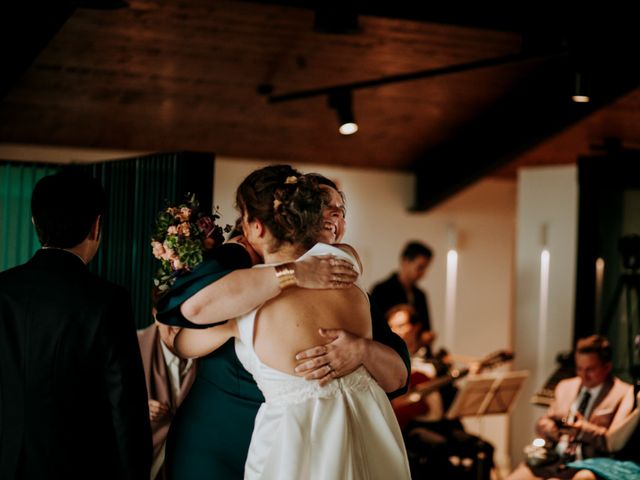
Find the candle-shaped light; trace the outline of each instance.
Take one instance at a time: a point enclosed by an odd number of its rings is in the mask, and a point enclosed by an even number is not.
[[[447,254],[446,283],[445,318],[445,333],[446,345],[453,346],[455,330],[455,314],[457,283],[457,267],[458,263],[457,240],[457,231],[454,226],[450,225],[447,230],[448,249]]]
[[[595,315],[596,321],[599,321],[601,319],[602,297],[602,293],[603,277],[604,273],[605,263],[603,258],[597,258],[595,262]]]
[[[546,349],[548,341],[548,306],[549,284],[550,262],[550,253],[548,245],[548,227],[546,223],[543,223],[540,228],[540,241],[541,245],[540,252],[540,278],[539,301],[538,330],[538,374],[539,378],[546,378],[546,364],[548,355]]]

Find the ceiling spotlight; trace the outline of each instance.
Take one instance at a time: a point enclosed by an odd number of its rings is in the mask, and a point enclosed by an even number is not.
[[[352,108],[352,95],[351,90],[336,90],[338,91],[331,92],[328,97],[328,104],[330,108],[335,109],[338,117],[339,127],[339,132],[343,135],[352,135],[358,131],[358,126],[355,120]]]
[[[573,90],[572,100],[577,103],[587,103],[590,101],[588,80],[588,75],[582,72],[576,72],[575,77],[574,92]]]

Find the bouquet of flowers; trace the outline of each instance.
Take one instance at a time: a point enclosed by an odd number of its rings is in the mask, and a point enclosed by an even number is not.
[[[203,261],[204,253],[223,243],[224,239],[223,232],[228,233],[233,228],[229,225],[222,227],[216,224],[220,217],[218,208],[211,214],[204,214],[199,209],[199,204],[193,194],[187,194],[185,201],[177,206],[169,206],[158,213],[151,237],[151,245],[154,256],[162,262],[153,279],[155,296],[158,297],[165,293],[173,284],[177,277],[192,270]]]

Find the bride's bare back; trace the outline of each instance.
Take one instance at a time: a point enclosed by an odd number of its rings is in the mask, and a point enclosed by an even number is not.
[[[318,334],[318,328],[338,328],[346,330],[360,337],[372,338],[369,301],[365,293],[355,285],[350,288],[337,290],[314,290],[295,288],[287,289],[279,296],[263,305],[256,315],[254,346],[256,353],[263,363],[275,369],[292,374],[296,365],[295,356],[298,352],[317,345],[327,343],[327,339]]]

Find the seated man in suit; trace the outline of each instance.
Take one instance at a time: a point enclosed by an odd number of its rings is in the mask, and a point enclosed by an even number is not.
[[[608,450],[612,452],[612,456],[591,458],[570,463],[571,467],[582,469],[574,476],[572,480],[609,480],[632,479],[640,478],[640,408],[640,391],[636,395],[636,407],[626,419],[615,428],[610,428],[607,434],[607,442]]]
[[[609,428],[614,428],[624,420],[634,407],[634,394],[632,386],[612,376],[612,349],[607,339],[599,335],[593,335],[579,340],[576,345],[575,362],[577,376],[560,382],[555,389],[555,400],[545,415],[539,419],[536,425],[536,433],[555,449],[559,459],[545,465],[529,466],[522,462],[506,480],[532,480],[540,478],[571,478],[577,471],[565,465],[572,460],[601,456],[607,452],[606,435]]]
[[[178,357],[173,350],[173,339],[178,328],[162,324],[156,321],[148,327],[138,331],[138,341],[142,357],[146,382],[153,443],[153,461],[151,469],[151,480],[166,478],[164,466],[165,450],[165,444],[171,421],[178,408],[186,396],[195,378],[195,362],[190,359],[186,360]]]

